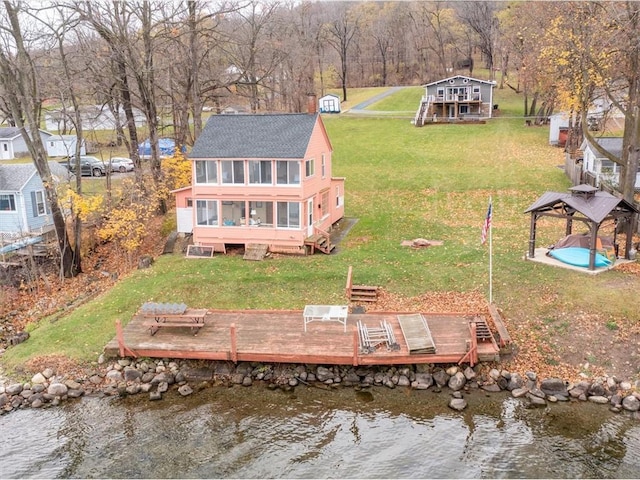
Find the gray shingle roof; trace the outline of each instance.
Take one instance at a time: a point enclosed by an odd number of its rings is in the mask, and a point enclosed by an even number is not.
[[[597,137],[596,140],[597,143],[606,150],[615,156],[619,158],[622,156],[623,138],[621,137]],[[602,155],[593,147],[589,141],[585,139],[586,144],[590,146],[590,148],[599,159]]]
[[[583,215],[588,219],[598,223],[602,222],[613,210],[632,212],[637,212],[637,209],[623,199],[618,198],[604,191],[596,191],[588,186],[583,185],[570,189],[576,193],[546,192],[524,212],[529,213],[535,211],[542,212],[562,209],[562,206],[565,205]]]
[[[20,164],[12,164],[0,165],[0,191],[7,191],[16,192],[21,190],[34,173],[36,173],[36,166],[32,163],[22,163]],[[67,179],[70,175],[67,169],[63,166],[56,162],[49,162],[51,173],[61,181]]]
[[[315,114],[215,115],[210,117],[200,136],[196,141],[189,156],[193,158],[304,158],[315,125],[318,117],[317,113]]]
[[[0,127],[0,139],[11,139],[16,137],[21,134],[19,128],[15,127]]]

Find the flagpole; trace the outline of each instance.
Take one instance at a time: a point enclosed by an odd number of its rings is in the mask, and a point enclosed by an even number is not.
[[[493,222],[491,218],[489,225],[489,230],[488,234],[489,238],[489,304],[492,305],[492,226]],[[490,195],[489,203],[491,206],[492,211],[493,209],[492,202],[492,198]],[[493,210],[491,214],[493,217]]]

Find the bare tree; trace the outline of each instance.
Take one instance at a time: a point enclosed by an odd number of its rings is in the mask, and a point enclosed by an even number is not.
[[[488,1],[466,1],[455,4],[458,11],[458,15],[464,24],[476,34],[478,39],[478,45],[484,56],[486,66],[490,72],[490,79],[495,79],[495,67],[496,57],[498,50],[498,43],[500,38],[499,25],[499,21],[496,14],[499,8],[498,2]]]
[[[25,142],[44,185],[46,195],[50,206],[57,238],[61,262],[61,275],[67,278],[75,276],[80,272],[80,256],[76,255],[69,241],[64,218],[49,166],[47,153],[39,133],[41,118],[42,104],[34,61],[25,42],[19,19],[19,4],[12,4],[9,0],[3,1],[6,17],[1,28],[3,40],[0,50],[0,83],[3,88],[6,102]]]
[[[343,94],[343,101],[347,101],[348,70],[350,46],[359,29],[359,17],[349,9],[350,4],[346,2],[337,2],[332,4],[331,10],[328,14],[329,18],[325,26],[327,33],[326,40],[338,54],[340,61],[339,75]]]

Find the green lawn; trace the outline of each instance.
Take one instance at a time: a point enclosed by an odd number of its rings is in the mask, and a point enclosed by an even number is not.
[[[405,119],[356,117],[328,115],[323,118],[334,149],[332,175],[345,177],[346,215],[358,221],[333,256],[278,257],[259,262],[246,262],[239,256],[217,256],[212,259],[186,260],[180,255],[162,255],[150,270],[136,271],[119,282],[115,288],[53,323],[45,318],[32,328],[30,340],[5,352],[2,362],[13,366],[36,354],[63,353],[80,360],[94,360],[104,346],[114,335],[116,318],[126,323],[144,301],[184,302],[192,306],[228,309],[302,309],[307,303],[326,304],[344,303],[344,289],[348,265],[353,265],[356,283],[378,285],[395,294],[415,296],[425,292],[488,292],[488,246],[480,244],[480,232],[490,196],[494,199],[493,242],[494,300],[508,318],[524,321],[556,315],[558,311],[576,308],[609,316],[613,321],[623,317],[638,321],[633,305],[623,299],[626,291],[630,296],[639,286],[620,272],[591,276],[523,261],[528,244],[529,216],[522,213],[545,190],[565,191],[570,185],[560,166],[563,162],[562,150],[547,145],[548,128],[524,126],[523,118],[498,118],[481,125],[431,125],[418,129]],[[420,89],[404,89],[384,103],[405,109],[420,94]],[[539,230],[538,245],[549,245],[562,235],[563,226],[549,224]],[[444,241],[444,245],[416,250],[401,246],[401,241],[419,238]],[[517,115],[518,99],[505,91],[496,94],[496,102],[505,105],[505,110]]]

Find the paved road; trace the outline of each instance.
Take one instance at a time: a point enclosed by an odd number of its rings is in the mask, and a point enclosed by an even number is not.
[[[399,90],[406,87],[397,86],[393,87],[386,91],[372,97],[367,100],[356,105],[350,109],[350,111],[359,110],[363,110],[367,107],[398,91]]]

